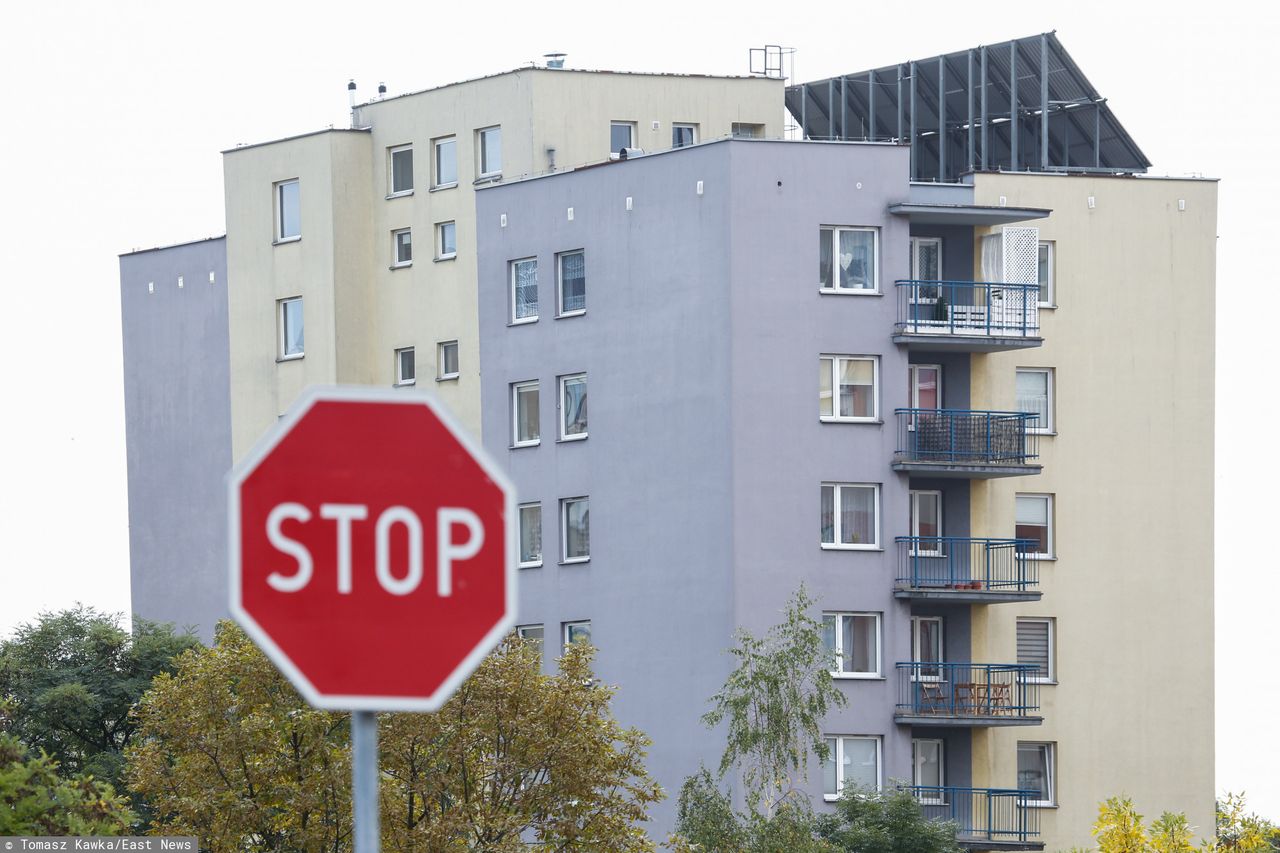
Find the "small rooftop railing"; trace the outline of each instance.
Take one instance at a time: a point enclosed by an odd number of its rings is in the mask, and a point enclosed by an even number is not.
[[[957,841],[964,842],[986,841],[1005,843],[1026,843],[1040,837],[1039,810],[1027,806],[1039,796],[1035,791],[1012,789],[991,789],[948,786],[908,786],[907,788],[920,804],[926,819],[951,821],[957,825]]]
[[[1038,284],[1024,284],[942,280],[899,280],[894,283],[897,296],[897,320],[895,328],[898,333],[961,336],[1036,337],[1040,334],[1038,304],[1040,291]]]
[[[1038,456],[1037,434],[1038,414],[1016,412],[910,408],[894,410],[897,420],[897,462],[937,463],[957,465],[1025,465]]]
[[[981,725],[983,719],[991,720],[993,724],[1016,722],[1021,718],[1031,718],[1028,722],[1039,722],[1031,713],[1039,710],[1039,685],[1035,680],[1039,670],[1035,664],[974,663],[962,662],[901,662],[896,664],[898,675],[898,696],[896,714],[914,717],[962,718],[979,718],[976,723]]]
[[[1026,592],[1038,585],[1038,564],[1026,556],[1037,546],[1032,540],[952,537],[901,536],[895,539],[897,550],[897,569],[895,583],[899,588],[917,590],[965,590],[997,592]]]

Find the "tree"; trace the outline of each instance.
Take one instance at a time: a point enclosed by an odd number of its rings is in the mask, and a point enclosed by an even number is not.
[[[128,714],[158,673],[170,670],[175,655],[198,644],[196,637],[174,631],[172,626],[135,619],[131,633],[121,627],[122,616],[104,614],[92,608],[80,606],[59,612],[42,613],[34,622],[20,626],[10,639],[0,643],[0,698],[8,699],[9,731],[30,748],[47,754],[65,777],[88,773],[119,788],[123,762],[122,754],[134,735],[138,723]]]
[[[542,675],[540,648],[513,638],[488,657],[438,714],[380,714],[379,727],[383,848],[389,851],[526,850],[525,838],[546,850],[644,851],[653,847],[638,825],[647,818],[647,806],[663,795],[642,766],[648,739],[636,729],[623,729],[608,712],[613,689],[597,684],[590,672],[593,649],[578,643],[566,650],[555,675]],[[206,838],[212,850],[350,850],[349,724],[347,715],[310,709],[240,630],[223,622],[213,648],[184,655],[174,676],[160,676],[139,709],[142,739],[128,752],[130,784],[155,804],[159,829]]]
[[[1148,847],[1154,853],[1194,853],[1195,849],[1193,842],[1194,833],[1184,814],[1165,811],[1157,820],[1152,822],[1148,830]]]
[[[830,849],[852,853],[962,853],[956,839],[956,826],[953,822],[931,820],[925,817],[920,804],[910,792],[901,789],[888,792],[861,792],[846,788],[837,804],[835,815],[824,815],[816,819],[816,835],[830,845]]]
[[[124,798],[117,796],[111,786],[86,775],[63,779],[56,762],[43,752],[33,757],[24,745],[12,735],[0,733],[0,836],[33,835],[42,836],[97,835],[116,835],[124,833],[135,819]]]
[[[1255,814],[1247,812],[1244,792],[1237,794],[1228,792],[1225,797],[1216,802],[1216,849],[1233,853],[1260,853],[1274,849],[1280,849],[1280,828]]]
[[[1146,853],[1147,842],[1142,815],[1137,813],[1130,798],[1126,796],[1110,797],[1099,805],[1099,815],[1091,832],[1098,840],[1099,853]]]

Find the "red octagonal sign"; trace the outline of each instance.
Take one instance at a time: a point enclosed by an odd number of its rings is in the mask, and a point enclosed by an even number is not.
[[[515,492],[505,477],[446,411],[430,397],[385,389],[311,389],[229,474],[230,611],[312,705],[329,709],[431,711],[439,708],[515,623],[516,577]]]

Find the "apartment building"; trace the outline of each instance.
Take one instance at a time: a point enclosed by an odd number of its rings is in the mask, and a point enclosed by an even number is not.
[[[650,151],[731,135],[782,136],[782,81],[767,78],[597,72],[558,68],[527,68],[355,106],[351,129],[329,129],[225,151],[226,239],[121,257],[129,448],[132,606],[140,616],[194,626],[208,637],[216,620],[226,616],[223,475],[309,384],[365,384],[431,388],[472,430],[480,430],[473,189],[506,179],[606,160],[621,150]],[[165,381],[152,365],[170,363],[189,373],[183,382]],[[196,440],[206,465],[196,473],[185,447]],[[213,270],[212,284],[193,287]]]

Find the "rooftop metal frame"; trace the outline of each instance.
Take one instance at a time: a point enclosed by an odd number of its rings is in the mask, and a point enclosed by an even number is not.
[[[956,182],[963,173],[978,171],[1055,171],[1127,174],[1144,172],[1152,165],[1052,32],[1010,41],[787,87],[786,104],[807,139],[911,142],[911,181]]]

